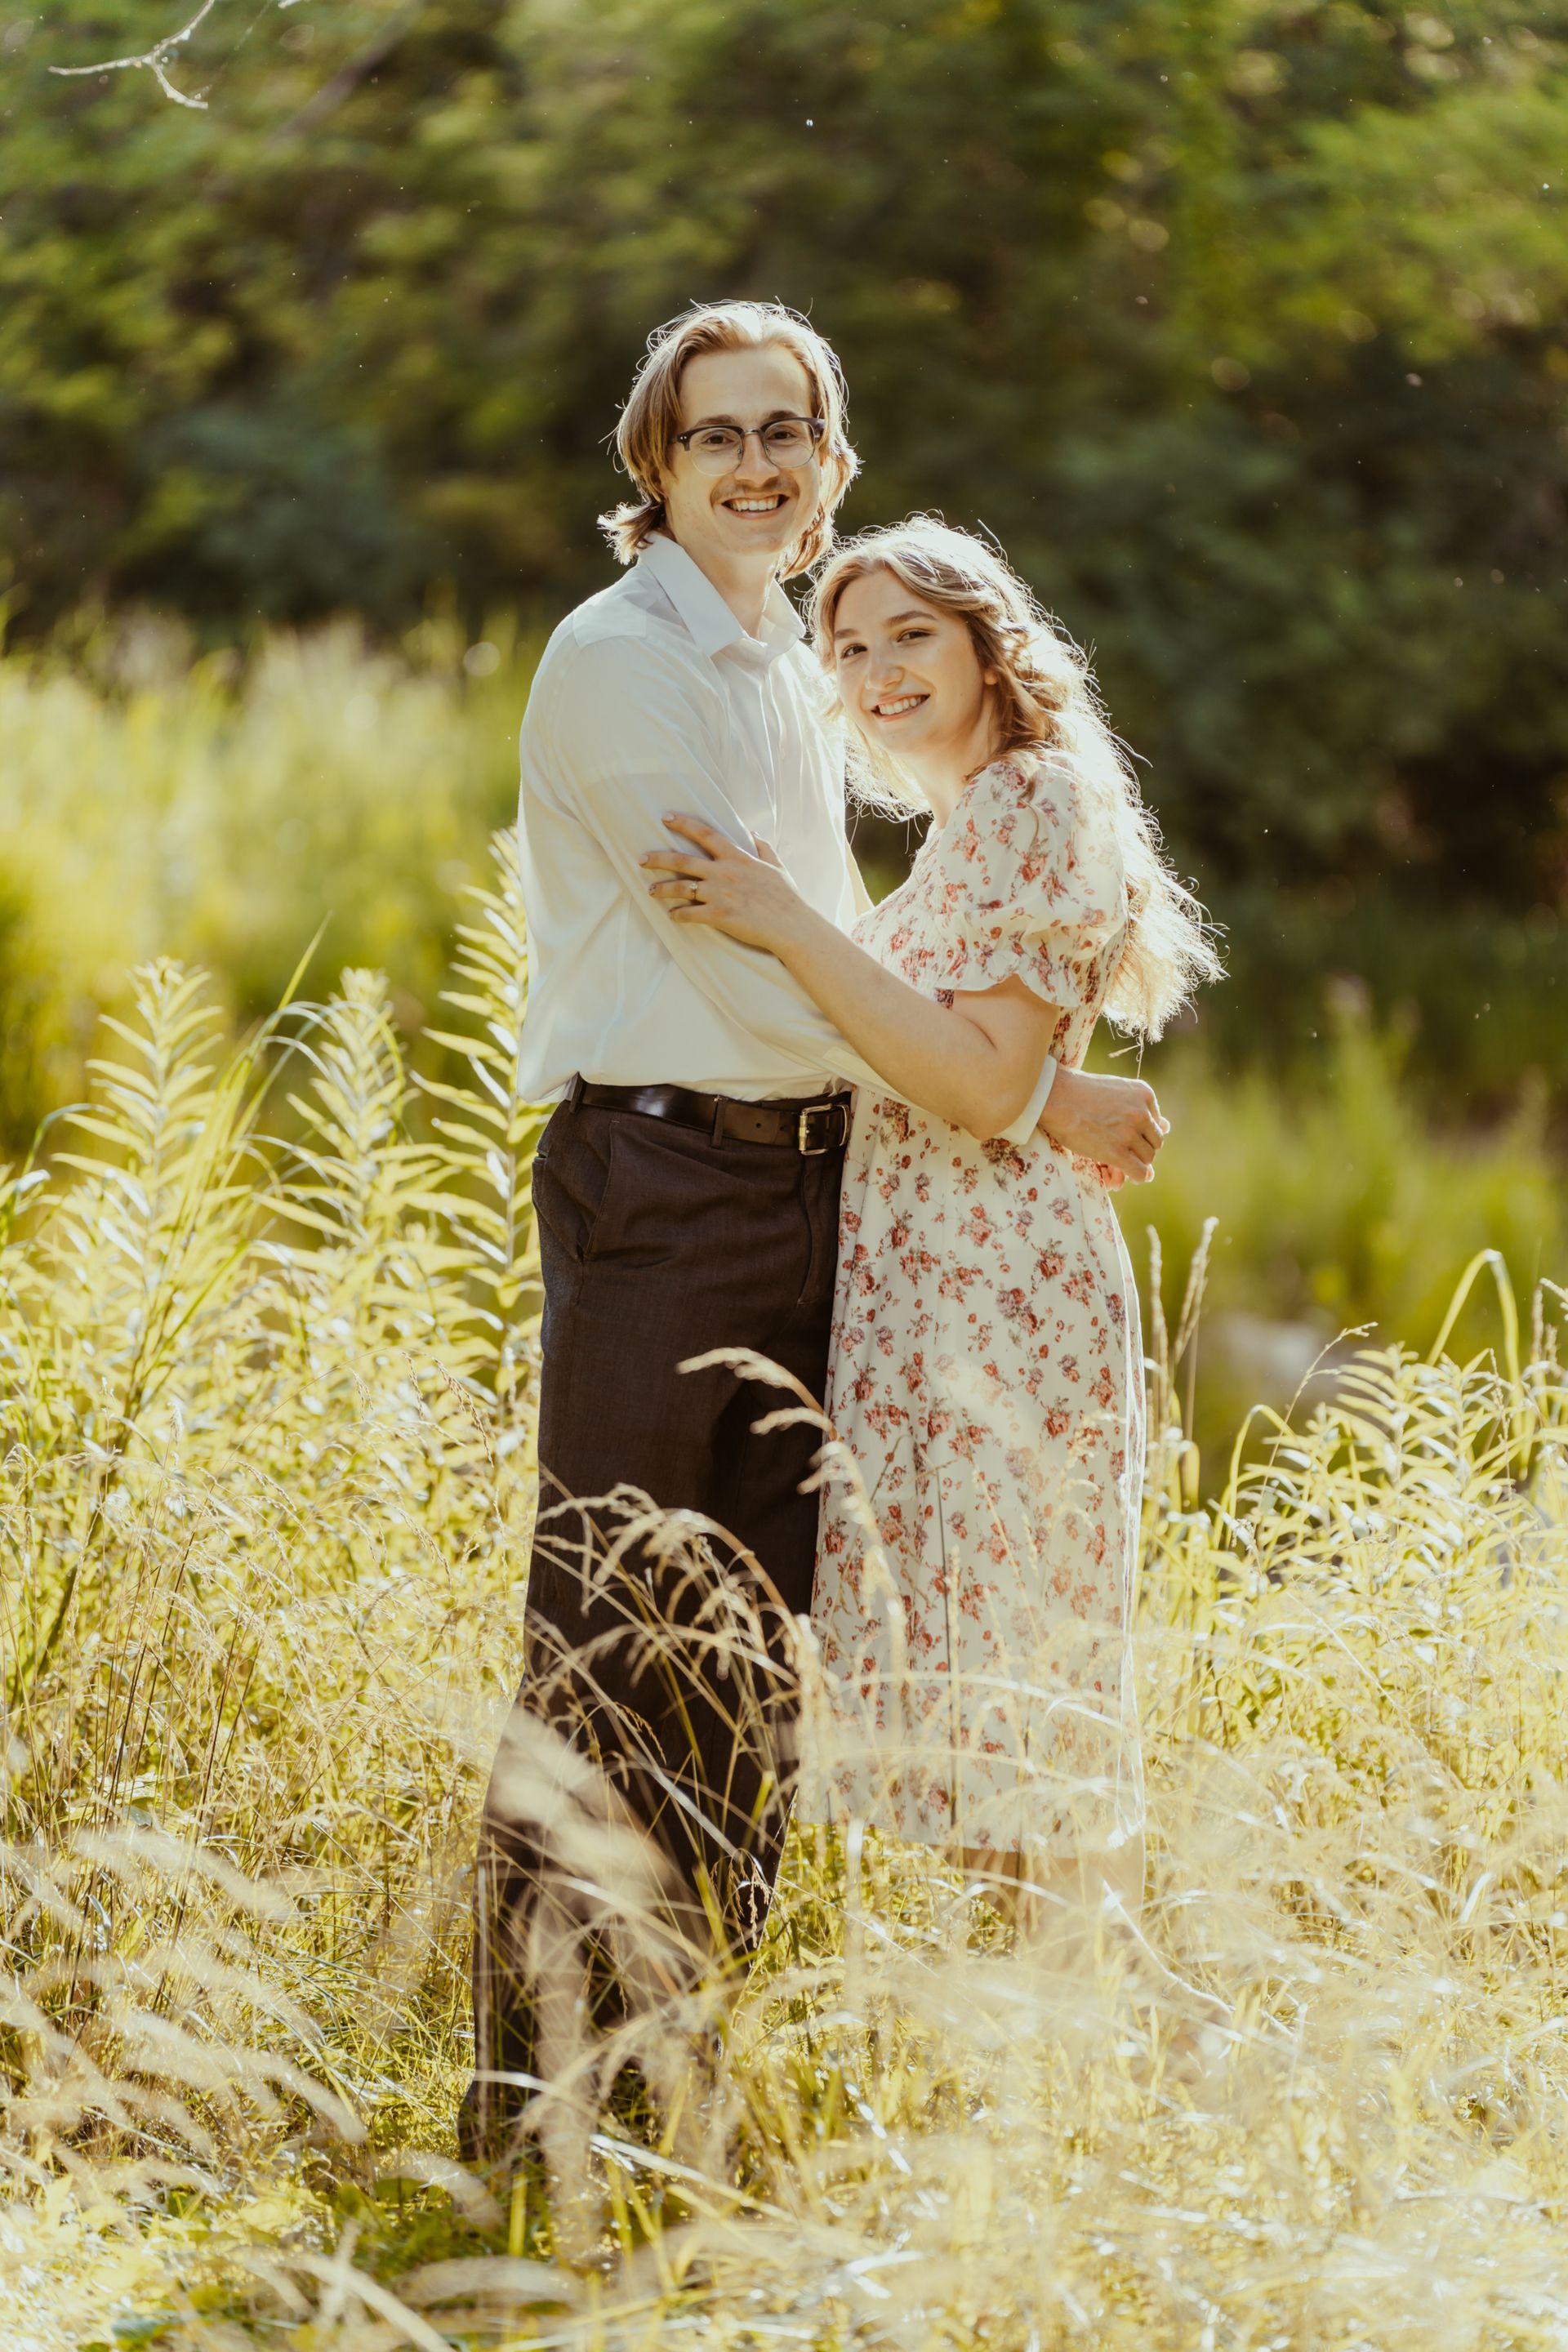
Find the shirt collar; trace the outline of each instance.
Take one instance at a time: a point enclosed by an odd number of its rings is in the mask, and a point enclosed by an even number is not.
[[[665,591],[700,650],[711,658],[730,649],[766,665],[804,637],[805,627],[776,580],[768,593],[762,638],[751,637],[719,592],[685,549],[666,534],[657,533],[646,541],[637,559]]]

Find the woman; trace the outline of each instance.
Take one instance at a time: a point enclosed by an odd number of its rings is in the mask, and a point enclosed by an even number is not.
[[[815,633],[881,804],[929,812],[932,824],[908,880],[844,935],[805,906],[765,844],[750,856],[694,819],[670,820],[692,848],[650,856],[673,920],[712,924],[778,956],[894,1091],[858,1096],[845,1179],[828,1415],[857,1462],[863,1496],[831,1475],[825,1487],[814,1615],[837,1715],[809,1811],[858,1816],[900,1838],[955,1848],[971,1867],[1034,1882],[1087,1869],[1135,1901],[1141,1885],[1142,1803],[1130,1651],[1142,1465],[1142,1370],[1135,1290],[1103,1171],[1076,1160],[1027,1126],[1047,1058],[1080,1064],[1100,1015],[1152,1038],[1194,982],[1218,973],[1196,907],[1163,862],[1152,824],[1100,712],[1090,673],[996,552],[971,536],[920,518],[848,542],[826,567],[815,596]]]

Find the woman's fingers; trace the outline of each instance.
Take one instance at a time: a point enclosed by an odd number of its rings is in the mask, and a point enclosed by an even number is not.
[[[711,872],[713,861],[687,852],[672,850],[660,850],[648,853],[639,862],[645,868],[660,870],[691,879],[698,879]]]
[[[659,848],[644,855],[639,862],[643,868],[689,881],[712,880],[716,866],[723,859],[734,860],[740,854],[722,834],[698,817],[672,813],[662,819],[668,829],[696,845],[692,849]],[[665,898],[680,895],[658,883],[652,887],[651,895]]]
[[[710,856],[717,856],[733,846],[721,833],[703,820],[693,815],[679,814],[666,814],[662,820],[668,829],[694,842]]]

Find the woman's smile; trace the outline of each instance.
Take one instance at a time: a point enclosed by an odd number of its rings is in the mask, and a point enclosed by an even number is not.
[[[982,667],[969,627],[961,616],[921,599],[893,572],[877,568],[850,581],[837,603],[833,629],[833,662],[845,709],[864,738],[878,744],[909,775],[942,821],[967,778],[989,757],[993,679]]]

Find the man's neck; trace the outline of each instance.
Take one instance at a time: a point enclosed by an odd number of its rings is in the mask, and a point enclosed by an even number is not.
[[[749,635],[760,638],[769,597],[776,578],[776,566],[771,563],[763,571],[755,561],[731,562],[685,547],[685,551],[714,587]],[[676,544],[685,545],[677,538]]]

